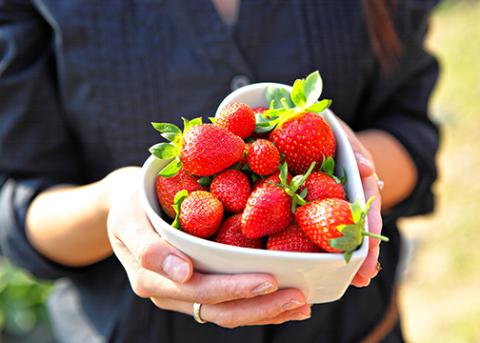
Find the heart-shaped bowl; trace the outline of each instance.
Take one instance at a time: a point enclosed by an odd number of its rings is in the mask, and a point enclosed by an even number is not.
[[[307,253],[274,251],[239,247],[221,244],[209,240],[196,237],[174,228],[162,218],[160,207],[156,196],[155,181],[158,173],[168,162],[160,160],[152,156],[147,159],[142,168],[141,189],[141,200],[145,211],[155,230],[172,245],[190,257],[196,270],[206,273],[231,274],[246,273],[268,273],[276,277],[280,288],[299,288],[304,294],[308,303],[324,303],[334,301],[342,297],[367,255],[368,249],[368,239],[364,238],[362,244],[353,254],[350,261],[346,263],[342,254],[330,253]],[[344,132],[335,116],[329,109],[321,114],[331,127],[337,140],[336,167],[338,171],[344,171],[347,176],[345,188],[349,202],[358,200],[361,206],[365,206],[364,194],[355,158],[350,144]],[[268,107],[265,95],[267,88],[271,86],[284,88],[291,92],[291,87],[285,85],[273,83],[258,83],[243,87],[233,92],[224,99],[218,108],[217,112],[227,104],[233,102],[242,102],[252,107]]]

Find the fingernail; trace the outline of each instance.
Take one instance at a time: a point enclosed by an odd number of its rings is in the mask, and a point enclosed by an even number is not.
[[[358,152],[354,154],[356,158],[359,163],[364,165],[373,170],[374,170],[374,167],[372,162],[361,154],[361,153]]]
[[[293,300],[293,299],[282,305],[282,310],[285,311],[292,310],[302,306],[306,303],[302,302],[301,302],[297,300]]]
[[[189,267],[187,262],[177,256],[173,255],[169,255],[163,260],[162,268],[166,275],[172,280],[176,282],[184,282],[188,275],[189,271]]]
[[[252,292],[255,295],[261,295],[270,293],[274,291],[275,289],[275,287],[269,282],[264,282],[260,284],[253,289]]]

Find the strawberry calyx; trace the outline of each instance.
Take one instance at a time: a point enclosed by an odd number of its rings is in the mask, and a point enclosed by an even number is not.
[[[171,160],[170,163],[161,170],[158,175],[169,178],[176,175],[182,166],[180,156],[183,142],[183,138],[186,133],[191,127],[201,125],[202,123],[202,118],[200,117],[189,120],[182,117],[184,128],[183,132],[175,124],[153,122],[151,123],[154,129],[160,132],[162,137],[164,137],[168,142],[159,143],[149,148],[150,153],[157,158],[164,160]]]
[[[282,88],[272,87],[267,88],[266,95],[267,102],[269,103],[269,109],[262,112],[256,113],[256,133],[270,132],[275,128],[280,126],[285,122],[300,116],[307,112],[316,113],[321,113],[330,106],[332,100],[326,99],[318,101],[323,89],[323,82],[319,72],[315,71],[307,76],[305,79],[298,79],[294,82],[291,93]]]
[[[295,214],[297,206],[306,204],[305,198],[307,194],[307,189],[305,188],[301,193],[297,193],[298,189],[303,185],[308,177],[315,168],[316,162],[312,162],[312,163],[306,173],[302,175],[296,175],[288,184],[288,166],[286,162],[281,165],[279,176],[280,180],[280,184],[275,184],[283,189],[292,199],[291,211]]]
[[[320,167],[320,171],[326,174],[332,178],[333,178],[336,183],[344,185],[346,182],[346,176],[345,171],[342,176],[338,177],[334,174],[335,167],[335,163],[334,159],[330,156],[325,159],[326,158],[324,158]]]
[[[177,192],[174,198],[174,201],[172,207],[174,210],[176,214],[175,218],[171,226],[177,229],[181,229],[180,220],[180,207],[184,200],[189,196],[189,192],[186,190],[182,190],[178,192]]]
[[[344,252],[344,258],[347,263],[350,261],[353,253],[362,242],[364,236],[375,238],[385,242],[389,241],[388,237],[381,235],[372,233],[365,230],[365,220],[371,205],[375,198],[372,195],[368,200],[363,210],[357,199],[354,204],[350,204],[350,207],[354,224],[342,225],[338,225],[336,229],[344,234],[340,237],[328,240],[331,247]]]

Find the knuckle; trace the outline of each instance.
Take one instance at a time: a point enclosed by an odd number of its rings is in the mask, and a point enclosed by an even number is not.
[[[153,265],[155,258],[155,245],[153,244],[147,243],[143,243],[138,249],[138,254],[137,258],[139,263],[143,268],[150,269]]]
[[[131,287],[134,293],[138,296],[142,298],[149,298],[149,292],[142,278],[138,275],[137,276],[131,279],[130,281]]]

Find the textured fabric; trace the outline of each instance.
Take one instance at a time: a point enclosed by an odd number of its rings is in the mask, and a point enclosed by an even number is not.
[[[438,74],[437,63],[422,47],[431,1],[407,0],[398,2],[396,26],[405,50],[399,68],[389,76],[382,74],[370,48],[359,1],[326,0],[268,1],[242,0],[237,23],[231,29],[225,26],[210,0],[100,0],[1,0],[0,8],[0,241],[4,255],[39,277],[60,281],[49,302],[54,326],[61,342],[191,342],[195,341],[228,342],[357,342],[371,330],[384,314],[394,282],[400,244],[395,222],[398,217],[427,213],[433,209],[432,184],[436,176],[434,156],[438,146],[438,129],[427,117],[427,101]],[[190,316],[159,310],[150,301],[138,298],[131,291],[124,271],[115,256],[86,268],[68,268],[57,265],[36,252],[25,237],[24,219],[29,203],[42,190],[59,183],[85,184],[99,179],[118,167],[141,164],[148,155],[148,147],[159,140],[159,135],[149,127],[149,121],[171,121],[179,124],[181,116],[212,115],[219,103],[233,88],[249,82],[274,81],[288,84],[316,69],[321,73],[325,83],[324,97],[333,99],[332,110],[356,130],[375,128],[388,131],[400,141],[411,155],[419,173],[415,191],[385,217],[385,232],[392,242],[382,245],[380,258],[384,269],[368,288],[350,288],[342,299],[333,303],[314,306],[312,319],[283,325],[226,330],[210,324],[197,325]]]

